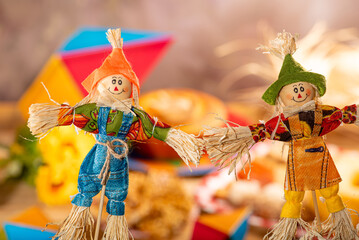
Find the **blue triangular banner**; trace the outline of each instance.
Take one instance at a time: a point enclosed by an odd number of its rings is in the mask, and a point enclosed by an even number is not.
[[[105,33],[107,30],[107,28],[102,28],[88,27],[86,28],[81,28],[74,33],[59,49],[60,52],[67,52],[77,50],[83,50],[87,48],[94,48],[110,46]],[[121,33],[122,39],[123,37],[124,44],[132,43],[138,41],[149,41],[153,39],[161,37],[166,36],[166,34],[157,32],[145,31],[130,30],[122,29]]]

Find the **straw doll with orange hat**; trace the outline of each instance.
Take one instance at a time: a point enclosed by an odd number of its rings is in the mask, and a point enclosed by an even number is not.
[[[175,150],[188,166],[189,162],[198,165],[201,154],[199,144],[201,140],[165,124],[150,116],[138,106],[139,82],[136,75],[125,57],[122,47],[122,42],[120,29],[113,30],[109,29],[107,33],[107,37],[113,48],[111,54],[106,58],[101,66],[93,71],[82,83],[85,88],[89,93],[84,99],[73,107],[67,105],[33,104],[30,108],[30,114],[28,125],[34,135],[42,137],[53,127],[69,125],[73,124],[84,131],[94,134],[97,142],[82,163],[78,179],[78,188],[79,192],[72,200],[73,207],[70,214],[61,226],[54,238],[63,239],[86,239],[86,235],[91,234],[94,222],[89,209],[92,203],[93,197],[101,191],[108,199],[106,209],[109,214],[107,225],[104,235],[104,239],[129,239],[129,233],[126,221],[124,217],[125,206],[124,201],[127,195],[128,187],[128,163],[127,159],[128,149],[127,141],[142,141],[154,137],[165,142]]]
[[[338,193],[341,179],[324,141],[323,136],[339,127],[342,123],[359,125],[358,108],[355,104],[340,109],[334,106],[322,105],[319,98],[325,94],[326,88],[325,77],[319,74],[307,71],[291,56],[296,50],[296,38],[289,33],[282,31],[268,47],[262,46],[260,48],[283,59],[283,64],[278,79],[263,94],[262,99],[269,104],[276,106],[275,117],[264,123],[236,127],[209,129],[204,133],[207,151],[213,162],[222,166],[230,166],[230,172],[235,170],[237,164],[243,157],[247,156],[246,161],[250,163],[249,150],[253,145],[266,139],[282,141],[289,144],[286,175],[284,186],[286,201],[281,212],[281,219],[265,237],[265,239],[276,240],[290,240],[295,238],[297,226],[304,228],[307,232],[303,239],[311,239],[315,237],[322,240],[324,235],[331,239],[342,240],[359,239],[351,220],[350,215]],[[304,195],[309,189],[315,197],[315,190],[319,190],[320,194],[324,197],[330,216],[322,228],[317,215],[317,228],[307,223],[301,219],[301,209]]]

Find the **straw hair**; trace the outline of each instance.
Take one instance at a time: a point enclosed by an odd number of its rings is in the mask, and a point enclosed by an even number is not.
[[[133,237],[130,232],[128,228],[128,225],[126,219],[124,215],[120,216],[113,215],[109,215],[107,219],[107,223],[105,231],[103,236],[103,240],[126,240],[133,239]]]
[[[113,48],[122,48],[123,46],[123,39],[121,37],[121,29],[119,28],[115,29],[108,29],[106,33],[106,36],[112,47]]]
[[[249,151],[251,147],[255,144],[250,131],[248,127],[232,127],[227,124],[227,128],[211,128],[204,131],[203,139],[204,139],[207,152],[212,163],[220,168],[224,168],[230,166],[229,170],[229,174],[234,170],[236,170],[237,163],[241,162],[243,171],[246,164],[251,164],[251,160]],[[246,155],[246,160],[243,164],[243,159]],[[249,177],[250,170],[247,176]]]
[[[204,144],[202,140],[200,138],[196,138],[193,134],[188,134],[182,131],[177,129],[171,128],[168,133],[167,137],[165,141],[169,146],[173,148],[182,159],[188,166],[190,162],[196,165],[197,166],[203,153],[203,148]]]
[[[64,221],[61,225],[60,228],[54,237],[52,237],[52,240],[88,240],[88,234],[91,240],[93,239],[92,235],[94,220],[90,212],[89,207],[82,207],[74,205],[68,217]]]
[[[268,53],[278,57],[282,59],[288,54],[293,55],[297,49],[296,45],[296,41],[298,37],[298,35],[294,35],[294,36],[290,33],[283,30],[283,32],[277,34],[277,38],[271,41],[270,40],[269,46],[261,45],[255,50],[263,50],[263,53],[268,54]]]

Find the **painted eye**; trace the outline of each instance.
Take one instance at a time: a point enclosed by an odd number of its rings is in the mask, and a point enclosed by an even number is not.
[[[305,88],[304,90],[304,87],[300,87],[300,91],[303,92],[304,92]]]
[[[298,93],[298,88],[294,88],[294,92],[297,93]]]
[[[116,79],[113,79],[112,82],[112,84],[116,84]]]
[[[122,80],[118,80],[118,84],[121,85],[122,85]]]

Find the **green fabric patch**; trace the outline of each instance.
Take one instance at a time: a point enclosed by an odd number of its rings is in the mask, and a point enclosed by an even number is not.
[[[166,140],[170,128],[166,128],[158,126],[153,127],[155,126],[154,125],[151,120],[149,115],[144,111],[136,108],[133,108],[134,111],[142,123],[143,129],[146,135],[150,138],[152,137],[152,136],[159,140],[164,141]],[[153,135],[152,134],[153,131]]]
[[[306,71],[299,63],[295,61],[292,55],[288,54],[285,58],[277,81],[274,82],[266,91],[261,98],[270,105],[275,105],[277,96],[282,88],[287,85],[298,82],[307,82],[312,84],[316,86],[321,97],[325,94],[326,90],[326,81],[323,75]]]
[[[99,110],[99,107],[96,106],[96,103],[91,103],[89,104],[85,104],[80,106],[75,109],[75,114],[79,114],[84,116],[88,118],[89,120],[89,122],[81,129],[88,132],[92,132],[98,129],[97,122]]]
[[[119,131],[122,124],[123,112],[114,110],[110,110],[109,117],[107,124],[106,131],[108,133],[115,133],[115,135],[117,135]]]

